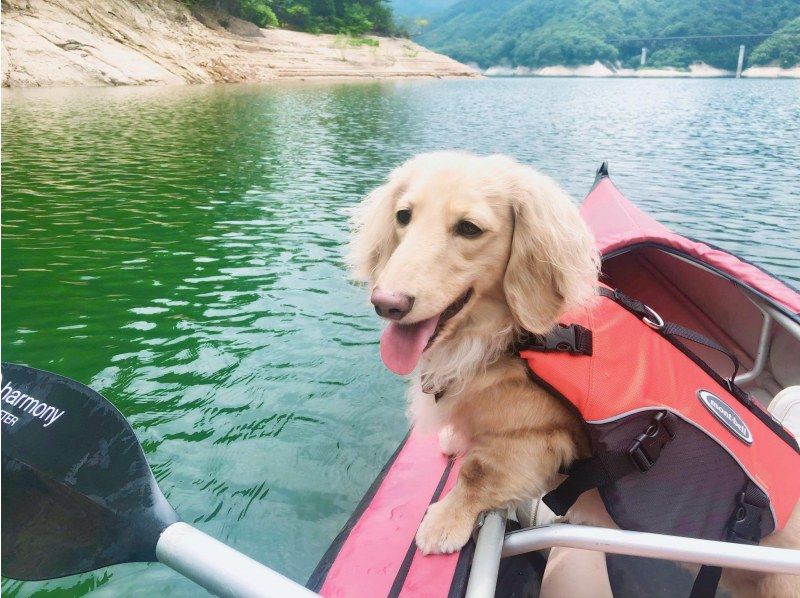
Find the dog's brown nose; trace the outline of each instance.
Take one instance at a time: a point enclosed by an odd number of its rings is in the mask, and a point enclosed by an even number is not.
[[[378,315],[382,317],[395,320],[399,320],[409,313],[413,307],[414,297],[406,295],[383,290],[377,287],[372,293],[371,298],[371,303],[375,306],[375,310]]]

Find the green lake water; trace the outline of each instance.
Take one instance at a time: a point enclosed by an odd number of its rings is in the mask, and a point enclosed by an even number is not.
[[[596,167],[607,158],[617,184],[633,201],[678,231],[733,250],[800,287],[800,81],[672,80],[492,79],[488,80],[353,84],[7,91],[2,94],[2,358],[57,372],[90,385],[113,401],[134,426],[162,489],[183,519],[297,580],[304,580],[406,431],[402,382],[384,369],[377,354],[380,325],[361,290],[347,281],[341,251],[347,236],[347,209],[402,160],[420,151],[448,148],[507,153],[549,172],[578,199],[589,190]],[[130,564],[51,582],[22,583],[4,580],[1,590],[9,596],[194,596],[198,589],[161,565]]]

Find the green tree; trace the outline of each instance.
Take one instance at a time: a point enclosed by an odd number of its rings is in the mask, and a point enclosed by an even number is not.
[[[387,34],[403,33],[395,24],[391,9],[386,0],[184,0],[190,4],[198,4],[228,11],[234,15],[252,22],[261,27],[286,27],[297,30],[318,33],[342,33],[350,35],[360,35],[368,33]]]
[[[240,0],[239,12],[244,19],[251,21],[260,27],[277,27],[279,24],[277,17],[268,2],[264,0]]]
[[[641,49],[644,45],[649,51],[648,66],[686,67],[696,61],[731,70],[735,68],[740,43],[751,47],[757,39],[752,35],[786,28],[786,33],[793,32],[800,14],[800,2],[795,0],[596,0],[462,0],[432,18],[431,23],[416,39],[424,45],[463,61],[475,62],[484,67],[500,64],[534,67],[562,64],[585,64],[598,60],[610,64],[618,62],[630,67],[638,66]],[[777,35],[765,41],[752,53],[751,63],[778,61],[785,66],[798,63],[798,36]],[[676,37],[689,39],[663,39]]]
[[[748,63],[752,65],[759,65],[777,63],[785,69],[800,64],[800,17],[794,19],[756,47],[749,57]]]

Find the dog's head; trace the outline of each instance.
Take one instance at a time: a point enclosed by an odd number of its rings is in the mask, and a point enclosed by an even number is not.
[[[349,257],[357,277],[372,284],[372,301],[378,314],[391,321],[381,340],[381,353],[387,367],[400,374],[411,373],[425,349],[456,336],[461,329],[479,325],[482,316],[498,321],[510,319],[515,328],[538,333],[549,331],[563,311],[592,297],[597,278],[598,260],[592,237],[569,196],[550,178],[505,156],[482,157],[461,152],[439,152],[419,155],[393,171],[386,182],[365,199],[357,213]]]

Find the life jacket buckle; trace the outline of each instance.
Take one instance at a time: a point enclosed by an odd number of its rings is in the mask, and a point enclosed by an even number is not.
[[[551,331],[546,334],[531,334],[522,340],[522,345],[527,349],[542,352],[556,351],[559,352],[576,352],[576,334],[574,325],[566,325],[558,323]]]
[[[558,324],[552,332],[546,336],[545,346],[547,350],[553,350],[563,352],[574,352],[577,348],[575,325],[568,325]]]
[[[578,324],[563,324],[559,323],[546,334],[534,334],[526,331],[522,333],[515,348],[518,351],[528,350],[538,352],[556,352],[587,356],[592,356],[592,331]]]
[[[666,418],[668,412],[660,412],[654,416],[650,425],[646,430],[635,439],[628,451],[629,456],[638,469],[643,473],[651,469],[658,459],[664,446],[674,437],[674,433],[670,427]]]
[[[737,507],[732,517],[730,525],[730,541],[746,544],[758,544],[761,536],[760,523],[764,507],[748,502],[745,492],[741,492],[737,498]]]

